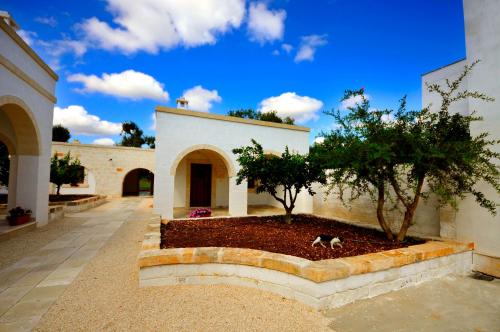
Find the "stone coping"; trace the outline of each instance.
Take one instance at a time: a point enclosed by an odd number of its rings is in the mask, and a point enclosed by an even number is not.
[[[71,201],[51,202],[49,202],[49,206],[74,206],[81,205],[96,201],[105,199],[107,197],[103,195],[97,195],[95,196],[89,197]]]
[[[356,256],[314,261],[299,257],[253,249],[222,247],[205,247],[160,249],[160,221],[158,217],[154,217],[148,225],[149,232],[146,233],[138,259],[139,268],[158,266],[163,265],[186,264],[229,264],[244,265],[274,270],[290,274],[318,283],[334,280],[347,278],[351,276],[385,270],[423,261],[473,250],[475,244],[450,241],[429,241],[423,244],[415,245],[403,248]]]

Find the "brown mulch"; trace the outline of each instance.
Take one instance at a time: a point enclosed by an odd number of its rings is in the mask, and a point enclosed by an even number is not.
[[[174,220],[165,225],[162,224],[161,235],[161,248],[206,247],[230,247],[255,249],[301,257],[311,260],[318,260],[354,256],[400,248],[426,242],[422,240],[408,237],[405,242],[399,243],[387,240],[384,233],[371,229],[364,228],[309,215],[295,215],[291,224],[285,224],[280,216],[260,217],[251,217],[208,219]],[[319,245],[311,246],[314,239],[321,234],[343,237],[342,248],[337,246],[332,250],[327,242],[326,249]]]

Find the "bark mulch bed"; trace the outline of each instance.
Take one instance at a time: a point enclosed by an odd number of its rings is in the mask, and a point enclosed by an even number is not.
[[[425,243],[423,239],[407,238],[405,242],[398,243],[387,240],[385,234],[376,230],[359,227],[310,215],[295,215],[290,225],[283,222],[281,216],[253,217],[175,220],[161,226],[161,248],[208,247],[230,247],[255,249],[301,257],[314,261],[318,260],[354,256],[406,247],[410,245]],[[314,239],[321,234],[343,237],[342,248],[335,246],[333,250],[326,243],[327,249],[317,244],[314,248],[311,245]]]
[[[96,196],[97,195],[85,194],[77,194],[69,195],[71,194],[66,195],[62,195],[62,194],[58,196],[56,195],[51,195],[53,194],[49,195],[49,202],[64,202],[73,201],[81,199],[88,198]]]

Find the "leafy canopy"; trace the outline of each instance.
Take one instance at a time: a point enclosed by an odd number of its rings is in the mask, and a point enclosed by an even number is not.
[[[68,142],[71,137],[70,131],[66,128],[59,124],[52,127],[52,141],[57,142]]]
[[[292,125],[294,124],[294,119],[288,116],[283,118],[279,116],[276,110],[267,112],[262,113],[262,112],[251,109],[240,109],[236,110],[232,110],[227,113],[227,115],[235,117],[271,122],[282,123]]]
[[[279,202],[282,204],[286,212],[285,222],[291,222],[291,212],[292,214],[298,194],[303,190],[307,190],[311,196],[315,194],[311,187],[314,182],[325,183],[326,178],[321,168],[315,163],[310,161],[308,157],[297,153],[290,152],[287,146],[281,156],[266,155],[261,145],[252,139],[252,145],[235,149],[232,151],[238,156],[237,159],[241,167],[237,175],[237,183],[241,184],[243,180],[252,181],[256,184],[256,193],[267,192]]]
[[[141,147],[145,144],[149,146],[149,148],[155,148],[155,137],[153,136],[144,135],[143,131],[141,130],[135,122],[130,121],[122,123],[121,141],[117,145],[121,146],[134,147]]]

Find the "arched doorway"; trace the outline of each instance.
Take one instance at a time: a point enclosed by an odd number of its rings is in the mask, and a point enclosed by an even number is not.
[[[141,167],[136,169],[132,170],[126,174],[123,181],[122,194],[124,196],[149,196],[153,195],[154,191],[154,174],[150,171]]]
[[[179,211],[179,215],[183,213],[182,210],[187,211],[192,208],[200,207],[223,208],[227,208],[229,204],[229,173],[226,165],[227,161],[218,152],[208,149],[197,149],[186,154],[179,160],[175,170],[174,187],[174,207]]]
[[[0,140],[7,148],[9,156],[8,170],[4,168],[3,173],[7,172],[8,181],[6,186],[4,182],[3,189],[7,191],[8,208],[19,206],[26,209],[31,209],[35,218],[42,223],[46,222],[47,216],[45,215],[48,208],[48,181],[45,182],[46,178],[41,178],[41,172],[45,173],[45,162],[49,163],[41,156],[40,133],[33,115],[27,105],[20,99],[14,96],[4,96],[0,98]],[[42,181],[44,184],[45,192],[42,192]]]

